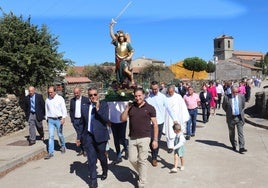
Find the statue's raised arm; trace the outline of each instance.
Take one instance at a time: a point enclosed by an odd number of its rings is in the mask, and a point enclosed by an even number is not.
[[[114,26],[116,22],[112,20],[110,24],[110,35],[112,39],[112,43],[115,47],[115,54],[116,74],[117,82],[123,87],[134,86],[135,84],[132,71],[130,68],[130,64],[134,53],[134,49],[131,45],[130,40],[130,36],[129,34],[125,34],[122,30],[118,30],[116,34],[114,34]]]
[[[117,40],[117,38],[114,33],[113,26],[114,26],[116,22],[112,19],[112,21],[110,23],[110,35],[113,41]]]

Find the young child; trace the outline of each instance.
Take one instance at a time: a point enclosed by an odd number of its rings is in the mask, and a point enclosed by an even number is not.
[[[184,157],[183,159],[184,151],[184,145],[186,141],[185,137],[184,136],[182,131],[181,130],[181,125],[177,123],[176,122],[173,126],[173,129],[176,134],[176,135],[174,143],[174,169],[173,167],[170,171],[170,173],[177,173],[177,171],[179,159],[180,157],[181,165],[180,170],[183,171],[184,169]]]

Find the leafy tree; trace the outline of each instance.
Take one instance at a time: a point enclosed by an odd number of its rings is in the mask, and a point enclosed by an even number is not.
[[[205,72],[206,71],[207,73],[211,73],[215,72],[216,68],[216,66],[213,62],[209,61],[207,64]]]
[[[112,67],[94,65],[94,66],[87,65],[89,66],[85,66],[84,69],[83,74],[89,77],[89,79],[95,82],[102,82],[106,83],[106,84],[111,82],[111,81],[115,80],[115,74],[112,68]]]
[[[164,81],[166,82],[170,81],[174,79],[174,75],[171,70],[167,67],[165,67],[157,65],[151,65],[153,64],[149,65],[148,65],[145,67],[143,69],[140,73],[140,78],[135,79],[139,82],[143,83],[144,87],[143,85],[144,88],[149,87],[150,83],[150,82],[154,80],[160,82],[160,81]]]
[[[267,52],[264,58],[263,63],[263,74],[268,75],[268,52]]]
[[[206,61],[197,57],[190,57],[192,58],[188,58],[184,59],[183,66],[185,69],[193,71],[192,74],[192,80],[194,76],[194,72],[198,72],[203,71],[206,69],[207,65]]]
[[[105,62],[100,65],[102,66],[115,66],[115,63],[113,62]]]
[[[264,55],[264,59],[263,59],[259,62],[257,62],[253,65],[260,68],[262,68],[262,74],[267,75],[268,73],[268,53],[266,53],[265,57]]]
[[[215,72],[216,68],[216,66],[213,62],[209,61],[207,64],[206,68],[206,72],[208,73],[212,73]],[[216,79],[216,78],[215,77],[215,79]]]
[[[23,97],[26,86],[33,85],[39,87],[53,82],[54,78],[61,72],[63,71],[70,62],[69,60],[63,60],[63,53],[58,53],[58,37],[53,36],[48,32],[48,28],[44,25],[40,28],[32,24],[30,17],[25,21],[22,16],[18,17],[11,12],[9,14],[3,13],[3,17],[0,18],[0,82],[1,84],[0,95],[4,95],[6,93],[15,94],[16,96]]]
[[[72,67],[68,67],[67,71],[67,75],[70,76],[77,76],[78,74],[74,68],[75,67],[70,66]]]

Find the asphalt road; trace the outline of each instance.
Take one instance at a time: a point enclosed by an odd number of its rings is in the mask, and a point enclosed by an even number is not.
[[[217,114],[210,118],[210,123],[204,124],[200,121],[197,124],[197,131],[196,136],[191,138],[186,144],[185,159],[185,170],[172,175],[169,172],[173,165],[173,155],[166,152],[165,136],[162,136],[161,146],[158,161],[158,166],[153,168],[148,161],[148,182],[146,187],[161,188],[165,186],[169,188],[199,187],[209,187],[213,188],[222,187],[246,188],[259,187],[267,187],[268,183],[268,130],[245,124],[244,130],[247,151],[244,155],[233,151],[229,142],[227,124],[226,126],[224,112],[221,110],[217,110]],[[64,155],[57,151],[52,159],[46,160],[42,159],[30,162],[12,171],[0,179],[0,188],[73,188],[75,187],[84,188],[88,187],[86,158],[81,156],[76,156],[74,141],[76,137],[72,136],[67,139],[67,151]],[[98,180],[99,188],[123,188],[136,187],[136,174],[130,164],[127,160],[123,160],[123,162],[116,166],[111,164],[109,167],[108,178],[104,181]],[[114,159],[114,152],[112,149],[110,157]],[[111,149],[114,148],[113,141],[110,140]],[[100,166],[97,170],[101,173]],[[198,120],[202,117],[198,114]]]

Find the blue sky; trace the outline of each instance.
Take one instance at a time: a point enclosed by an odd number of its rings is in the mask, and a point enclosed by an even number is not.
[[[77,66],[90,65],[114,61],[114,47],[110,44],[111,40],[109,34],[109,24],[112,18],[115,18],[126,5],[130,2],[128,8],[117,21],[115,27],[115,31],[121,29],[126,32],[130,33],[132,45],[135,50],[134,59],[141,57],[151,58],[165,61],[167,66],[189,57],[197,56],[207,61],[213,59],[213,39],[223,34],[234,36],[234,46],[235,50],[255,51],[264,53],[268,53],[268,36],[266,31],[266,27],[268,11],[268,0],[152,0],[56,0],[25,0],[21,1],[13,0],[1,0],[0,5],[4,12],[8,13],[11,11],[17,15],[22,15],[25,19],[31,16],[31,22],[36,25],[40,26],[43,24],[47,25],[51,34],[59,37],[59,52],[64,52],[64,57],[73,60]]]

